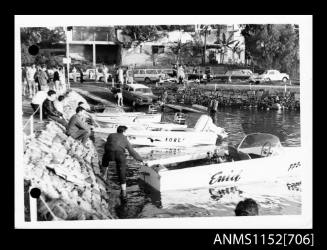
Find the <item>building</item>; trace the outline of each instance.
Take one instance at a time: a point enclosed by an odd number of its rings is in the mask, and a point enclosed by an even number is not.
[[[103,63],[109,65],[120,64],[121,60],[121,47],[118,41],[117,41],[114,27],[106,26],[108,27],[87,27],[73,26],[68,32],[67,40],[69,44],[69,54],[70,58],[74,61],[85,62],[92,62],[93,66]]]
[[[185,64],[201,64],[203,61],[203,51],[206,47],[205,60],[206,63],[220,64],[233,63],[245,63],[244,42],[244,38],[238,25],[216,25],[216,28],[212,28],[204,30],[203,25],[196,25],[191,29],[185,30],[161,31],[161,37],[155,41],[144,42],[135,46],[126,47],[125,44],[132,40],[131,38],[122,34],[122,30],[116,29],[113,27],[72,27],[68,33],[69,54],[73,61],[78,62],[90,62],[94,65],[98,64],[136,66],[156,66],[169,65],[178,62]],[[193,44],[191,49],[186,49],[187,44]],[[217,45],[217,39],[218,35],[222,43]],[[181,49],[179,53],[175,51],[178,51],[179,45]]]
[[[122,65],[140,65],[144,66],[167,65],[172,63],[176,63],[178,59],[176,53],[173,53],[172,48],[178,44],[195,43],[199,43],[198,53],[181,53],[181,63],[190,64],[200,64],[203,60],[203,53],[204,47],[206,47],[205,60],[206,63],[219,64],[245,64],[245,49],[244,38],[241,34],[241,28],[237,25],[215,25],[219,28],[211,28],[205,31],[200,25],[194,26],[194,31],[189,31],[177,30],[169,32],[165,32],[164,36],[156,41],[144,42],[137,46],[124,49],[122,49]],[[123,43],[129,40],[129,38],[121,34],[121,31],[117,31],[117,40]],[[219,33],[221,44],[217,44],[217,39]]]

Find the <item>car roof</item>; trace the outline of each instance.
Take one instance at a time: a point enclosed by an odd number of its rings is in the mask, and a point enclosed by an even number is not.
[[[138,84],[134,83],[136,84],[132,83],[134,84],[128,84],[126,85],[135,89],[140,88],[150,88],[142,84]]]

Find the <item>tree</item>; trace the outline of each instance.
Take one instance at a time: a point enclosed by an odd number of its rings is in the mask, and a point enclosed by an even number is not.
[[[142,26],[119,26],[115,27],[118,29],[122,29],[122,34],[130,37],[132,39],[130,40],[125,42],[124,45],[128,47],[135,46],[135,47],[144,42],[154,41],[160,38],[164,35],[163,33],[159,33],[158,27],[153,25],[146,25]]]
[[[221,29],[219,29],[217,33],[217,39],[215,43],[216,44],[217,44],[218,49],[218,53],[222,54],[221,55],[220,59],[220,63],[223,63],[224,61],[224,57],[228,50],[228,49],[232,50],[233,54],[233,61],[234,59],[234,51],[235,53],[238,49],[239,51],[239,41],[235,40],[233,40],[235,31],[230,32],[230,33],[227,38],[226,35],[226,33],[222,33],[221,35]],[[237,44],[233,46],[233,47],[231,46],[235,43]]]
[[[27,45],[25,46],[29,46],[35,44],[41,43],[41,42],[45,44],[51,44],[65,41],[65,33],[63,28],[61,27],[56,27],[52,29],[47,28],[43,27],[29,27],[27,28],[21,28],[21,43]]]
[[[245,38],[246,50],[248,57],[252,57],[254,62],[258,65],[267,69],[272,68],[291,74],[293,71],[298,69],[299,61],[299,36],[298,32],[293,25],[289,24],[284,25],[278,24],[270,24],[266,25],[243,25],[242,34]]]
[[[42,45],[46,46],[50,46],[53,44],[65,41],[65,33],[62,27],[58,27],[51,29],[43,27],[33,27],[29,28],[21,28],[21,56],[22,64],[26,64],[39,63],[41,64],[46,63],[51,59],[50,55],[40,54],[33,56],[29,54],[28,50],[29,46],[42,43]]]
[[[186,62],[193,61],[197,58],[201,57],[203,48],[202,43],[200,40],[193,36],[193,41],[184,42],[184,43],[180,40],[174,42],[170,42],[168,47],[170,52],[167,52],[168,55],[173,55],[175,59],[175,63],[178,64],[182,64]]]

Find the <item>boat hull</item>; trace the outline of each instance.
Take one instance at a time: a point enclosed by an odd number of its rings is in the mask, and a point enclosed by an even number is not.
[[[198,132],[191,129],[182,131],[149,131],[145,130],[141,131],[134,130],[133,128],[129,128],[126,132],[126,135],[129,141],[132,145],[139,146],[167,147],[185,147],[199,145],[215,145],[218,137],[217,134],[210,132]],[[99,136],[105,140],[110,133],[116,133],[116,130],[112,129],[111,130],[95,128],[95,132],[97,132]]]
[[[159,114],[147,114],[139,112],[135,113],[131,113],[111,114],[101,114],[101,113],[96,115],[95,119],[97,122],[106,123],[121,123],[119,124],[126,123],[138,122],[141,123],[159,123],[161,120],[162,114],[158,113]]]
[[[187,127],[187,125],[183,125],[171,123],[149,123],[129,122],[130,123],[124,122],[120,122],[116,121],[118,122],[111,122],[113,123],[105,122],[98,122],[98,124],[102,127],[96,129],[95,132],[103,133],[108,134],[112,133],[116,133],[118,126],[122,125],[126,126],[129,130],[138,131],[160,131],[181,130],[185,130]]]
[[[286,150],[285,154],[281,155],[242,161],[224,163],[207,165],[171,170],[167,169],[164,164],[175,159],[164,159],[160,161],[162,165],[142,166],[140,170],[141,174],[140,179],[157,190],[162,192],[162,191],[210,187],[234,185],[254,182],[269,181],[273,181],[279,178],[300,178],[302,169],[301,162],[301,154],[296,153],[294,155],[294,149],[290,151]]]

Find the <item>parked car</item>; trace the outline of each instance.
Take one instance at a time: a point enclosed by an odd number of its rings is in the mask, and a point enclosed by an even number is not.
[[[95,69],[91,68],[89,68],[84,71],[83,72],[83,79],[86,80],[95,80]],[[103,76],[104,76],[103,73],[99,72],[98,72],[96,81],[104,81]],[[78,70],[76,73],[76,77],[79,82],[80,77],[80,73]],[[71,72],[70,71],[69,76],[70,80],[74,79],[73,78],[73,73]],[[108,73],[108,81],[111,81],[112,77],[110,73]]]
[[[285,73],[281,73],[277,70],[266,70],[263,74],[257,75],[253,75],[253,76],[250,80],[250,82],[259,83],[270,81],[283,81],[284,83],[288,81],[290,79],[289,75]]]
[[[162,73],[160,69],[134,69],[133,73],[134,77],[134,81],[139,82],[143,82],[147,84],[159,81],[159,77],[164,78],[166,77],[165,73]]]
[[[122,92],[124,100],[125,100],[132,103],[135,102],[135,104],[140,105],[149,105],[158,100],[157,96],[153,94],[152,89],[142,84],[124,84],[123,86],[123,90]],[[115,92],[114,88],[112,91]]]
[[[253,75],[253,72],[251,70],[247,69],[239,69],[235,70],[229,70],[224,74],[226,75],[234,77],[249,77]]]

